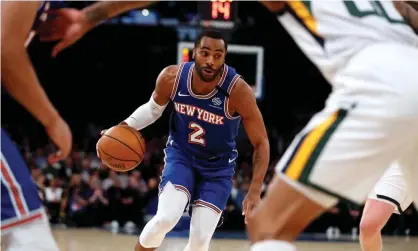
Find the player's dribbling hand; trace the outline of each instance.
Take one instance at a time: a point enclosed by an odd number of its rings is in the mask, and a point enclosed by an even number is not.
[[[96,143],[96,153],[98,158],[101,159],[100,154],[98,150],[98,143]],[[108,129],[105,129],[101,131],[100,134],[102,136],[105,134]],[[125,122],[123,121],[118,124],[120,125],[124,125],[128,126],[129,125]],[[105,163],[103,162],[102,162],[103,164]]]
[[[248,217],[251,215],[252,211],[256,205],[260,202],[261,198],[259,193],[253,192],[250,190],[247,194],[245,198],[242,203],[243,209],[242,215],[246,216],[245,217],[245,224],[249,223],[248,222]]]
[[[48,15],[53,16],[45,22],[41,24],[37,30],[39,37],[42,42],[48,42],[60,40],[54,47],[52,51],[52,56],[56,57],[61,51],[70,46],[80,39],[84,34],[92,28],[88,23],[85,14],[81,11],[76,9],[68,8],[57,9],[48,10]]]
[[[98,143],[96,143],[96,153],[98,158],[101,159],[100,154],[98,150]],[[104,133],[108,130],[106,129],[105,129],[101,131],[100,134],[101,136],[105,134]]]
[[[61,117],[57,117],[54,121],[45,127],[46,132],[51,140],[52,140],[59,149],[57,152],[52,154],[48,156],[48,160],[50,164],[56,163],[58,161],[65,159],[69,154],[71,150],[72,146],[72,134],[68,125]]]

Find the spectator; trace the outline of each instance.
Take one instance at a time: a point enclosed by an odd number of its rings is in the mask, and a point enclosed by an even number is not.
[[[157,209],[159,177],[164,167],[164,143],[167,137],[147,139],[147,151],[140,166],[129,173],[118,173],[103,165],[97,158],[94,152],[90,152],[79,148],[75,145],[72,153],[68,158],[57,165],[51,166],[47,163],[46,153],[51,151],[50,144],[45,148],[38,148],[32,154],[27,138],[21,135],[22,139],[21,149],[31,171],[32,176],[39,189],[39,196],[43,199],[52,223],[64,222],[71,226],[81,227],[102,226],[110,222],[123,226],[126,232],[133,227],[140,227],[154,215]],[[242,202],[247,193],[252,175],[251,156],[251,149],[248,145],[247,139],[243,138],[240,148],[240,156],[233,181],[231,193],[224,212],[223,230],[241,231],[245,229],[244,220],[242,213]],[[324,214],[307,228],[306,232],[325,232],[330,226],[340,230],[342,234],[349,234],[358,227],[361,214],[361,208],[356,208],[345,202],[341,202]],[[398,235],[418,235],[418,213],[412,205],[402,216],[393,215],[383,230],[383,234]],[[269,135],[282,145],[272,152],[272,160],[279,160],[280,150],[290,143],[285,140],[288,136],[280,135],[278,131],[273,130]],[[275,161],[271,161],[269,169],[264,180],[262,197],[265,193],[264,189],[271,180],[274,174]],[[95,134],[84,138],[82,144],[89,147],[94,146],[97,140]]]
[[[49,186],[45,188],[45,203],[47,207],[50,217],[50,222],[55,224],[58,223],[59,216],[62,197],[63,193],[63,189],[61,187],[57,187],[57,179],[53,179],[49,182]]]
[[[88,198],[87,215],[89,216],[90,224],[91,226],[95,226],[99,227],[103,225],[108,219],[108,209],[109,201],[106,194],[103,190],[99,178],[98,172],[94,171],[90,177],[89,184],[89,188],[87,194]]]

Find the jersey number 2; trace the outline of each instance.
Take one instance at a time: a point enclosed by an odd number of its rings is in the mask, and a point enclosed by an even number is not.
[[[189,143],[198,144],[205,146],[206,145],[206,141],[203,137],[203,136],[205,133],[205,131],[203,127],[198,124],[194,122],[191,122],[188,127],[194,131],[189,134]]]

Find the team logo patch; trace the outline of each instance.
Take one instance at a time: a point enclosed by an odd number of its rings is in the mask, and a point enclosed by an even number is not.
[[[213,104],[218,106],[222,104],[222,102],[219,97],[214,97],[212,100],[212,102]]]

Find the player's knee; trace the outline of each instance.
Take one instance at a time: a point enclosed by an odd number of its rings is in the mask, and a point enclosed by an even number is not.
[[[273,228],[269,227],[270,224],[266,223],[257,213],[247,217],[247,230],[252,240],[257,240],[273,239],[275,235],[275,232]],[[264,226],[263,228],[263,224],[264,222]]]
[[[157,213],[155,221],[155,224],[156,228],[161,229],[161,231],[165,230],[170,231],[177,223],[180,219],[182,215],[182,212],[179,212],[174,210],[171,212],[165,212],[164,214],[160,214],[160,215]]]
[[[253,216],[248,216],[247,219],[247,228],[249,229],[253,229],[259,227],[257,223],[258,223],[257,220],[257,215],[251,215]]]
[[[182,216],[188,201],[188,197],[186,196],[184,192],[176,190],[174,186],[169,182],[164,189],[160,197],[159,202],[159,206],[156,215],[153,220],[153,223],[155,227],[162,231],[169,231],[175,226]]]
[[[383,227],[381,222],[377,219],[372,216],[368,215],[364,215],[360,223],[360,235],[364,236],[365,237],[369,236],[373,236],[380,233],[382,228]]]
[[[154,217],[145,227],[139,238],[139,244],[137,246],[141,245],[146,248],[157,247],[161,244],[166,234],[173,229],[179,220],[182,214],[177,212],[173,210],[164,212],[158,211]]]

